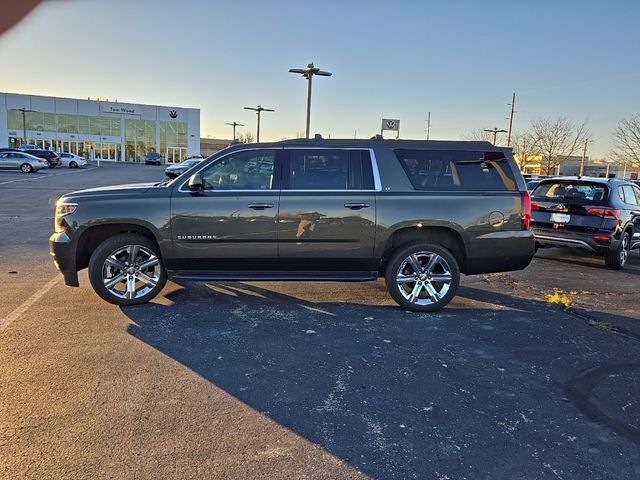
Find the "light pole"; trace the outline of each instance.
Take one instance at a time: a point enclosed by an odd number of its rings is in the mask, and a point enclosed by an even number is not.
[[[312,78],[314,75],[325,76],[330,76],[333,74],[331,72],[323,71],[316,67],[315,67],[313,63],[309,63],[306,69],[290,69],[289,72],[294,73],[300,74],[308,80],[307,106],[306,121],[306,137],[308,140],[310,133],[310,118],[311,104],[312,82]]]
[[[13,111],[17,111],[22,112],[23,124],[23,145],[26,144],[26,113],[29,112],[35,112],[35,110],[27,109],[23,107],[24,108],[16,109],[12,109]]]
[[[507,130],[501,129],[497,129],[499,128],[495,127],[492,129],[484,129],[485,132],[493,133],[493,145],[497,144],[496,143],[497,132],[498,133],[507,133]]]
[[[234,121],[233,123],[225,123],[225,125],[228,125],[233,127],[233,140],[236,140],[236,127],[239,126],[245,126],[242,124],[240,124]]]
[[[257,129],[256,142],[259,142],[260,136],[260,120],[261,112],[264,111],[270,112],[274,112],[276,110],[264,108],[260,105],[259,104],[256,108],[252,107],[244,107],[244,109],[251,110],[255,111],[257,115]]]

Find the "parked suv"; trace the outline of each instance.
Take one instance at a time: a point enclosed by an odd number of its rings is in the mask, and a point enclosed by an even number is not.
[[[56,204],[55,231],[50,238],[51,253],[68,286],[78,286],[77,271],[88,267],[90,283],[103,300],[122,306],[147,302],[161,291],[167,279],[215,281],[252,280],[296,280],[368,281],[383,276],[392,297],[400,306],[413,311],[435,311],[446,305],[456,293],[461,275],[524,269],[534,254],[534,237],[529,230],[530,197],[510,151],[484,142],[460,142],[314,139],[232,146],[197,164],[179,178],[161,183],[92,189],[66,194]]]
[[[24,152],[34,156],[42,159],[46,161],[50,169],[60,165],[61,161],[59,155],[51,150],[39,149],[35,149],[31,150],[23,150]]]
[[[640,248],[640,188],[631,182],[614,179],[579,177],[561,177],[542,181],[532,193],[532,226],[538,247],[567,247],[579,249],[595,254],[603,256],[607,266],[613,269],[620,269],[624,267],[631,249]]]

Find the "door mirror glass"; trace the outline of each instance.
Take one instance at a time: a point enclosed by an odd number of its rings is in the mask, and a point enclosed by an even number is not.
[[[188,184],[188,186],[191,191],[199,191],[204,190],[204,184],[202,176],[200,173],[196,173],[190,177]]]

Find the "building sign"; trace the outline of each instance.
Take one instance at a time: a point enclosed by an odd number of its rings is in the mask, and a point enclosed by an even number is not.
[[[136,115],[140,115],[141,113],[139,109],[135,107],[127,105],[117,105],[105,104],[101,104],[102,112],[106,113],[117,114]]]
[[[178,114],[176,111],[177,110],[171,110],[169,114],[169,116],[173,119],[177,118]]]
[[[384,119],[383,117],[382,121],[382,125],[381,130],[384,130],[399,131],[399,127],[400,121],[399,119]]]

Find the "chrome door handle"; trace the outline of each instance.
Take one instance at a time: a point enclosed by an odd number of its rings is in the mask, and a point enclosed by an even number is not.
[[[344,207],[354,210],[358,210],[369,207],[369,204],[367,203],[346,203],[345,202]]]
[[[252,203],[254,204],[249,204],[248,207],[255,210],[262,210],[270,208],[273,208],[273,204],[267,203]]]

